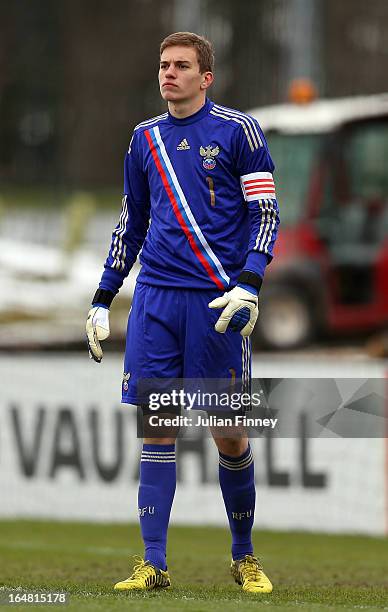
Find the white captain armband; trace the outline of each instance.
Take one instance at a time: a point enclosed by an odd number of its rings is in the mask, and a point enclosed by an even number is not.
[[[272,173],[268,172],[254,172],[241,176],[240,179],[241,185],[245,200],[248,202],[255,201],[262,199],[276,199],[275,186]]]

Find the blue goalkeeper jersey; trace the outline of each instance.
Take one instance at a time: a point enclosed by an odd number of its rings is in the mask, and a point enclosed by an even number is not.
[[[142,122],[135,128],[124,163],[124,194],[119,222],[113,232],[112,243],[99,287],[116,293],[133,265],[140,250],[140,262],[142,266],[138,279],[142,283],[167,287],[226,290],[236,284],[237,278],[244,268],[262,275],[266,263],[271,260],[279,222],[278,208],[273,177],[274,166],[263,134],[257,121],[248,115],[216,104],[209,99],[197,113],[183,119],[177,119],[167,112],[157,117]]]

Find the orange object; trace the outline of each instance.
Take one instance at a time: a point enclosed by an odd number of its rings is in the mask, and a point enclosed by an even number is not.
[[[288,97],[291,102],[298,104],[307,104],[311,102],[317,98],[317,92],[316,88],[313,83],[309,79],[305,78],[299,78],[293,80],[290,84],[288,92]]]

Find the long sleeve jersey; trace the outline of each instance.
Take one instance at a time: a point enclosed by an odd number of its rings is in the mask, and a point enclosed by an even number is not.
[[[140,250],[140,262],[142,266],[138,279],[142,283],[167,287],[226,290],[236,284],[239,274],[245,269],[263,275],[266,263],[272,259],[279,221],[279,217],[272,172],[274,168],[264,136],[257,121],[248,115],[216,104],[209,99],[197,113],[183,119],[176,119],[169,112],[136,125],[124,163],[124,194],[119,222],[113,232],[112,242],[99,287],[117,293],[135,261]]]

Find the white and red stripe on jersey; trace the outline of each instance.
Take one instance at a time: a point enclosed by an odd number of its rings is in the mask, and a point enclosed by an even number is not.
[[[240,177],[241,185],[245,200],[249,202],[260,199],[276,199],[275,186],[272,174],[269,172],[255,172],[253,173],[247,174]]]

